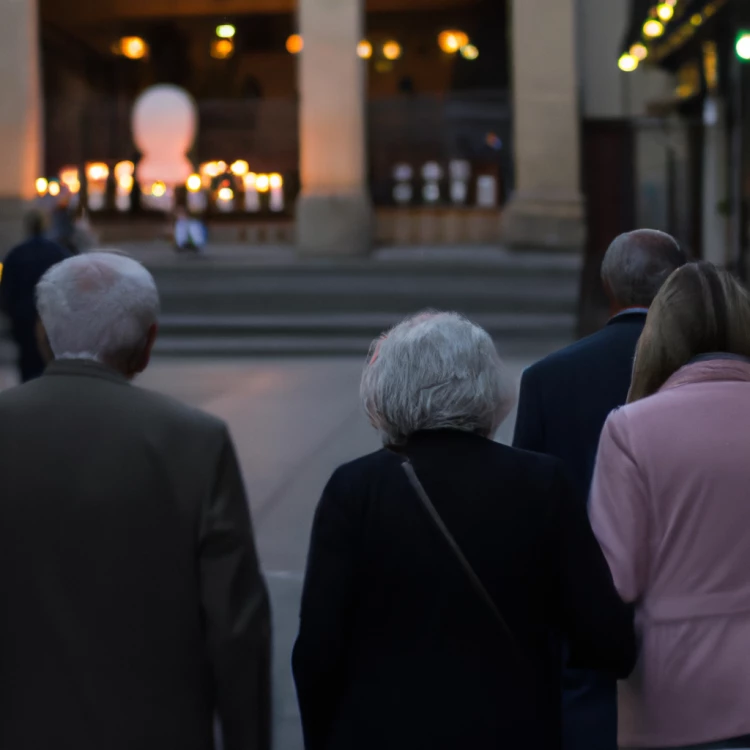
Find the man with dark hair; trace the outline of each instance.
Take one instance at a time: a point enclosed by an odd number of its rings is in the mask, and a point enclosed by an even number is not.
[[[659,290],[671,273],[688,260],[673,236],[654,230],[638,230],[616,237],[607,251],[602,266],[602,281],[610,303],[612,317],[604,329],[546,358],[525,371],[522,380],[514,442],[515,447],[556,456],[564,461],[581,503],[587,502],[600,435],[609,412],[625,404],[630,385],[635,348],[644,326],[648,309]],[[614,679],[603,675],[566,670],[564,675],[563,716],[564,750],[617,750],[616,686]]]
[[[70,255],[65,248],[44,238],[45,224],[44,214],[33,210],[27,216],[25,222],[28,239],[10,251],[4,262],[0,291],[0,309],[10,318],[12,335],[18,347],[18,365],[21,382],[25,382],[40,376],[45,369],[45,360],[38,347],[37,314],[34,293],[37,284],[47,270]]]

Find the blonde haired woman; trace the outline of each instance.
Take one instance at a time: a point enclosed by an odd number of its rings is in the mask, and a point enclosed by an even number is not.
[[[707,263],[690,264],[674,272],[655,300],[638,347],[629,405],[611,415],[603,430],[592,489],[590,510],[593,527],[608,560],[621,597],[636,604],[641,650],[635,673],[621,685],[619,695],[620,746],[626,748],[750,748],[750,412],[750,296],[730,274]]]

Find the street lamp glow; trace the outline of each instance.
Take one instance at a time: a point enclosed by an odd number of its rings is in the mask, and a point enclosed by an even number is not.
[[[193,193],[200,192],[202,185],[202,177],[198,174],[193,174],[188,177],[186,182],[186,186],[189,192]]]
[[[166,193],[166,186],[163,182],[159,181],[154,183],[151,187],[151,195],[157,198],[163,197]]]
[[[478,59],[479,55],[479,50],[474,44],[468,44],[460,48],[461,54],[466,60],[472,61]]]
[[[134,36],[130,37],[123,37],[120,41],[120,52],[126,57],[133,60],[138,60],[144,58],[148,51],[148,46],[144,40],[139,37]]]
[[[233,55],[234,51],[234,42],[230,39],[217,39],[212,41],[211,46],[211,56],[216,59],[227,59]]]
[[[36,180],[35,185],[36,190],[39,196],[43,196],[48,192],[49,183],[47,179],[43,177],[41,177]]]
[[[294,55],[298,54],[302,52],[304,48],[304,41],[303,37],[299,34],[294,34],[289,36],[286,42],[286,48],[289,53]]]
[[[220,24],[216,29],[216,33],[217,37],[224,39],[233,39],[236,33],[236,27],[230,24]]]
[[[440,33],[438,37],[438,43],[442,51],[448,54],[453,54],[469,44],[469,37],[465,32],[457,30],[447,30]]]
[[[646,59],[648,55],[648,49],[643,43],[637,43],[632,45],[630,49],[630,54],[634,57],[639,61],[642,61]]]
[[[673,18],[674,14],[674,9],[673,5],[666,2],[662,2],[657,7],[657,14],[659,18],[664,22],[669,22]]]
[[[222,187],[218,192],[218,196],[217,196],[220,201],[228,202],[234,200],[234,194],[233,190],[229,187]]]
[[[744,32],[738,38],[736,44],[736,51],[739,58],[745,61],[750,61],[750,32]]]
[[[646,21],[643,27],[643,32],[646,37],[651,38],[656,38],[661,36],[664,32],[664,26],[661,21],[655,19],[651,19]]]
[[[283,178],[279,173],[274,173],[269,176],[269,187],[272,189],[280,189],[283,185]]]
[[[362,59],[367,60],[371,58],[373,54],[373,48],[371,43],[367,40],[362,40],[357,47],[357,52],[358,56]]]
[[[269,175],[265,174],[258,174],[256,178],[255,185],[256,190],[261,193],[269,192],[270,187],[270,179]]]
[[[618,66],[621,71],[626,72],[631,72],[637,69],[639,62],[636,57],[629,53],[625,53],[620,56],[618,62]]]
[[[61,191],[61,187],[59,183],[55,181],[51,181],[48,187],[48,191],[51,196],[55,197],[59,196]]]
[[[393,61],[398,60],[402,55],[402,47],[397,41],[387,41],[383,47],[383,54],[386,60]]]

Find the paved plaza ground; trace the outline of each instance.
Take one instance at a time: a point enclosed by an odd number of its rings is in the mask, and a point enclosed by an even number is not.
[[[290,655],[297,624],[297,615],[310,529],[315,506],[328,477],[337,466],[380,447],[378,438],[367,422],[359,403],[358,390],[362,362],[360,358],[189,360],[158,359],[140,381],[140,385],[164,392],[214,414],[230,423],[250,495],[260,555],[268,581],[274,609],[276,750],[301,750],[302,743],[290,665]],[[508,357],[506,362],[517,379],[526,365],[548,352],[546,348],[522,357]],[[499,440],[508,441],[512,435],[513,415],[497,435]],[[0,387],[12,384],[13,375],[6,369],[0,371]]]

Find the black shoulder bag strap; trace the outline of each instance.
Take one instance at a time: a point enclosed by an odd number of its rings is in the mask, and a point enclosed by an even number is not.
[[[516,647],[518,655],[521,653],[516,639],[505,619],[500,612],[494,601],[467,559],[455,539],[446,526],[430,499],[416,473],[412,464],[407,460],[402,463],[402,467],[412,487],[437,528],[450,548],[476,593],[484,602],[507,637]]]

